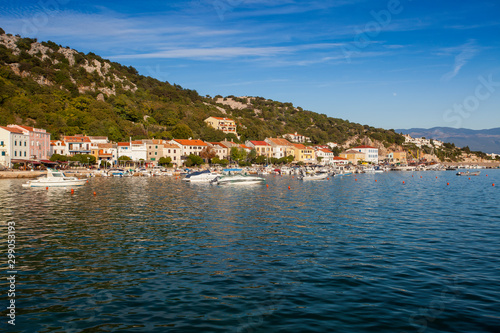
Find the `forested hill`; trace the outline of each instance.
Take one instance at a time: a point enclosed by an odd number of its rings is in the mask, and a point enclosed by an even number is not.
[[[125,140],[130,136],[135,139],[150,138],[200,138],[207,141],[222,141],[226,135],[206,126],[203,120],[210,116],[226,116],[235,120],[242,140],[262,140],[266,137],[272,137],[295,132],[311,137],[314,143],[336,142],[342,143],[356,136],[355,142],[361,142],[365,139],[377,140],[388,146],[393,143],[401,144],[405,140],[396,132],[353,123],[302,109],[291,104],[278,102],[259,97],[202,97],[196,91],[138,74],[137,70],[102,58],[92,53],[85,54],[49,41],[40,43],[35,39],[7,34],[0,28],[0,125],[15,123],[29,125],[47,129],[53,138],[81,133],[89,135],[107,136],[114,141]]]

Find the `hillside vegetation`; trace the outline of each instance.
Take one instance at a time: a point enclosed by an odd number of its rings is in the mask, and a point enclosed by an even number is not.
[[[47,129],[53,138],[81,133],[106,136],[115,141],[126,140],[130,136],[134,139],[153,138],[198,138],[208,141],[217,141],[235,137],[210,128],[202,121],[210,116],[230,117],[236,121],[241,140],[262,140],[267,137],[273,137],[295,132],[311,137],[314,143],[336,142],[341,144],[353,137],[357,138],[356,143],[362,143],[366,138],[386,146],[404,143],[404,138],[393,131],[358,124],[306,110],[288,103],[277,102],[260,97],[244,97],[200,96],[196,91],[138,74],[137,70],[102,58],[92,53],[85,54],[49,41],[40,43],[35,39],[6,34],[0,28],[0,125],[15,123],[30,125]]]

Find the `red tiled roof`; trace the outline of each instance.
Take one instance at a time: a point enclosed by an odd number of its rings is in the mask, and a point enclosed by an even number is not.
[[[366,145],[363,145],[359,146],[353,148],[355,149],[367,149],[365,148],[374,149],[378,149],[378,148],[371,146]]]
[[[271,142],[277,145],[287,146],[291,146],[292,145],[288,140],[280,138],[268,138]]]
[[[327,153],[334,153],[328,149],[320,149],[320,151]]]
[[[336,156],[332,159],[337,160],[347,160],[347,159],[342,157]]]
[[[10,132],[21,134],[23,134],[23,131],[20,130],[16,128],[12,128],[1,126],[0,127],[1,128],[2,128]]]
[[[120,146],[128,146],[131,144],[128,142],[118,142],[117,145]]]
[[[200,140],[194,140],[178,139],[174,139],[174,141],[184,146],[207,146],[207,145],[204,141]]]
[[[219,117],[210,117],[212,118],[220,120],[233,121],[233,122],[235,121],[229,118]]]
[[[258,146],[270,146],[267,142],[263,141],[250,141],[253,145]]]
[[[63,139],[64,141],[69,142],[91,142],[89,138],[85,136],[64,136]]]
[[[299,149],[306,149],[307,147],[305,145],[301,144],[292,143],[293,146]]]

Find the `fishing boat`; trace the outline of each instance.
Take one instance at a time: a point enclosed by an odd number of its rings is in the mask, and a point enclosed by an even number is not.
[[[192,172],[186,175],[183,179],[184,181],[189,182],[210,182],[215,179],[218,175],[217,173],[213,173],[209,170],[204,170],[202,171]]]
[[[265,183],[265,179],[261,177],[236,174],[238,175],[219,175],[213,179],[210,183],[212,184],[223,185],[246,185],[263,184]]]
[[[467,171],[465,172],[457,172],[456,176],[478,176],[480,175],[480,171],[476,171],[472,172]]]
[[[47,168],[47,175],[38,178],[34,180],[31,180],[21,186],[25,187],[65,187],[82,186],[86,183],[87,179],[80,179],[76,177],[72,177],[66,176],[63,172],[53,169]]]

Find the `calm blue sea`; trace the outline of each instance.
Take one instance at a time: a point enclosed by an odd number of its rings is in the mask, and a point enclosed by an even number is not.
[[[0,180],[0,221],[2,277],[0,330],[11,332],[425,332],[500,332],[500,170],[483,170],[479,177],[457,177],[454,172],[399,172],[345,176],[323,181],[302,182],[291,176],[266,176],[268,186],[227,187],[185,183],[172,177],[140,178],[95,178],[71,195],[70,189],[27,189],[20,187],[24,180]],[[8,325],[7,238],[7,221],[16,224],[16,326]]]

